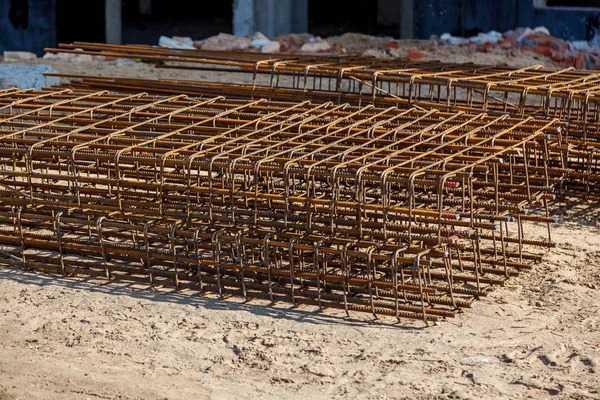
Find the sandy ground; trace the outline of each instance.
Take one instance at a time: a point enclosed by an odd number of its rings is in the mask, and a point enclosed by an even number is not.
[[[142,399],[265,398],[355,398],[466,399],[509,398],[600,399],[600,211],[591,205],[557,207],[562,222],[554,227],[553,238],[558,244],[543,263],[478,302],[456,318],[426,328],[422,322],[385,320],[373,322],[367,315],[348,318],[336,311],[318,312],[311,308],[292,308],[282,305],[266,307],[257,303],[156,291],[147,287],[107,284],[95,281],[70,279],[0,268],[0,400],[40,398],[138,398]],[[160,76],[147,66],[122,67],[70,64],[56,61],[51,63],[57,70],[88,73],[119,73],[131,76]],[[532,227],[542,233],[543,227]]]
[[[320,313],[311,308],[265,307],[261,304],[154,291],[145,287],[125,286],[62,278],[0,268],[0,399],[31,398],[142,398],[146,399],[211,398],[373,398],[449,399],[506,398],[600,399],[600,229],[587,219],[598,219],[598,211],[588,210],[585,217],[573,211],[552,231],[558,247],[532,271],[499,288],[454,319],[426,328],[422,322],[405,321],[396,325],[393,320],[371,321],[368,316],[348,318],[335,311]]]

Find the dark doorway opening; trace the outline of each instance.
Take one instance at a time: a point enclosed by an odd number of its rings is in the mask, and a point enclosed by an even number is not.
[[[123,12],[122,16],[123,26],[123,43],[152,44],[157,44],[160,36],[188,36],[195,40],[212,36],[222,32],[231,33],[233,13],[232,8],[233,0],[201,1],[177,0],[123,0]]]
[[[308,0],[309,33],[323,37],[341,34],[345,32],[353,32],[374,35],[388,35],[397,37],[399,33],[399,21],[394,17],[390,18],[380,15],[378,8],[378,1],[374,0]],[[400,2],[396,1],[399,7]]]
[[[105,8],[104,1],[59,0],[56,3],[56,17],[57,41],[60,43],[71,43],[75,41],[100,42],[105,42]]]
[[[11,0],[9,10],[9,20],[15,29],[27,29],[28,25],[29,15],[29,0]]]

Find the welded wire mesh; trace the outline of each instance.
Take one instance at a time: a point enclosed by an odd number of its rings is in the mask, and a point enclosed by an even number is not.
[[[111,45],[79,42],[71,45],[62,44],[59,49],[45,49],[50,52],[101,55],[142,59],[158,63],[164,68],[179,68],[246,73],[252,76],[252,88],[257,96],[263,96],[268,88],[278,100],[298,99],[298,95],[309,91],[312,97],[332,100],[337,96],[338,102],[372,103],[382,106],[407,102],[411,105],[439,104],[455,108],[464,108],[557,118],[574,122],[600,122],[598,101],[600,76],[598,71],[576,70],[572,68],[554,69],[536,65],[523,68],[469,64],[462,64],[344,56],[310,56],[295,54],[269,54],[169,49],[130,45]]]
[[[544,249],[551,246],[548,203],[567,170],[560,167],[564,151],[549,144],[548,136],[556,130],[558,122],[433,110],[361,107],[346,104],[229,99],[222,97],[190,99],[183,95],[161,97],[139,94],[60,90],[15,90],[0,91],[0,204],[4,212],[0,222],[0,244],[7,246],[4,263],[59,272],[66,275],[85,274],[171,286],[237,294],[353,310],[430,320],[449,316],[494,285],[539,261]],[[548,224],[548,235],[527,236],[528,221]]]
[[[245,84],[114,78],[86,77],[73,83],[97,90],[139,91],[145,90],[157,93],[185,93],[191,95],[221,95],[250,99],[266,98],[271,100],[294,101],[309,100],[362,105],[433,108],[454,112],[462,110],[495,114],[508,114],[521,117],[532,116],[543,119],[559,118],[563,122],[560,135],[554,135],[554,141],[565,149],[561,166],[571,171],[560,193],[578,197],[599,196],[600,160],[599,72],[571,68],[555,69],[536,65],[523,68],[469,64],[460,64],[346,56],[314,56],[295,54],[270,54],[212,51],[190,51],[127,45],[123,46],[88,43],[76,43],[72,45],[60,45],[60,49],[46,49],[52,52],[83,53],[140,59],[156,63],[158,67],[194,69],[247,75]]]

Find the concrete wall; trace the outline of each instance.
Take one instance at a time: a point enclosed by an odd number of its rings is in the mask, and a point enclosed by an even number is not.
[[[56,45],[55,0],[17,0],[12,2],[19,10],[16,16],[14,7],[11,21],[11,0],[0,0],[0,52],[7,50],[15,50],[30,51],[40,55],[44,55],[43,48]],[[26,13],[17,3],[26,4],[28,5]]]
[[[589,17],[600,14],[599,9],[585,8],[548,7],[536,8],[532,0],[422,0],[415,1],[414,30],[415,37],[425,39],[434,34],[439,35],[446,32],[461,36],[471,36],[477,31],[497,30],[501,32],[521,26],[526,27],[545,26],[555,36],[568,40],[581,40],[586,39],[586,21]]]
[[[415,24],[415,37],[425,39],[432,35],[440,35],[446,32],[460,36],[470,36],[476,30],[487,31],[494,29],[502,32],[516,27],[517,18],[520,4],[526,1],[514,0],[447,0],[443,1],[431,0],[416,1]]]
[[[525,21],[531,18],[535,22],[531,25],[538,26],[542,25],[548,28],[552,35],[568,40],[583,40],[588,39],[586,36],[587,31],[586,22],[589,18],[600,15],[599,9],[582,8],[564,8],[562,7],[536,8],[531,7],[522,14],[520,22]]]

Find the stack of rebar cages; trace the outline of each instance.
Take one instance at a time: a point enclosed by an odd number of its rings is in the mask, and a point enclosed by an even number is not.
[[[246,84],[156,80],[70,75],[71,83],[42,91],[9,89],[0,92],[0,208],[0,263],[65,274],[90,276],[273,301],[433,321],[452,316],[494,286],[532,266],[552,246],[549,204],[557,194],[598,195],[598,72],[568,69],[518,68],[370,59],[358,57],[323,57],[195,51],[78,43],[48,50],[149,60],[164,68],[197,69],[248,77]]]
[[[521,117],[531,116],[548,120],[556,118],[563,122],[558,132],[552,136],[550,146],[562,148],[562,156],[553,161],[550,166],[569,169],[569,175],[558,191],[578,197],[599,196],[600,178],[599,161],[599,99],[598,86],[600,74],[596,71],[545,68],[539,65],[523,68],[386,59],[343,56],[319,57],[315,56],[206,51],[191,51],[153,48],[145,46],[123,46],[81,43],[62,45],[60,49],[46,49],[55,52],[83,53],[142,59],[157,63],[160,68],[182,68],[251,75],[251,82],[246,84],[88,77],[72,83],[95,89],[106,88],[121,90],[146,90],[158,93],[185,93],[191,95],[225,95],[241,98],[266,98],[271,100],[298,101],[305,99],[362,105],[433,108],[450,111],[486,112],[490,114],[508,114]]]
[[[43,91],[10,89],[0,92],[0,190],[2,263],[70,275],[86,275],[200,291],[332,308],[432,321],[451,316],[495,285],[540,261],[545,249],[552,247],[548,206],[568,169],[550,167],[563,154],[551,139],[560,127],[560,121],[430,109],[304,101],[288,102],[210,97],[200,99],[179,95],[118,94],[105,91],[49,89]]]

